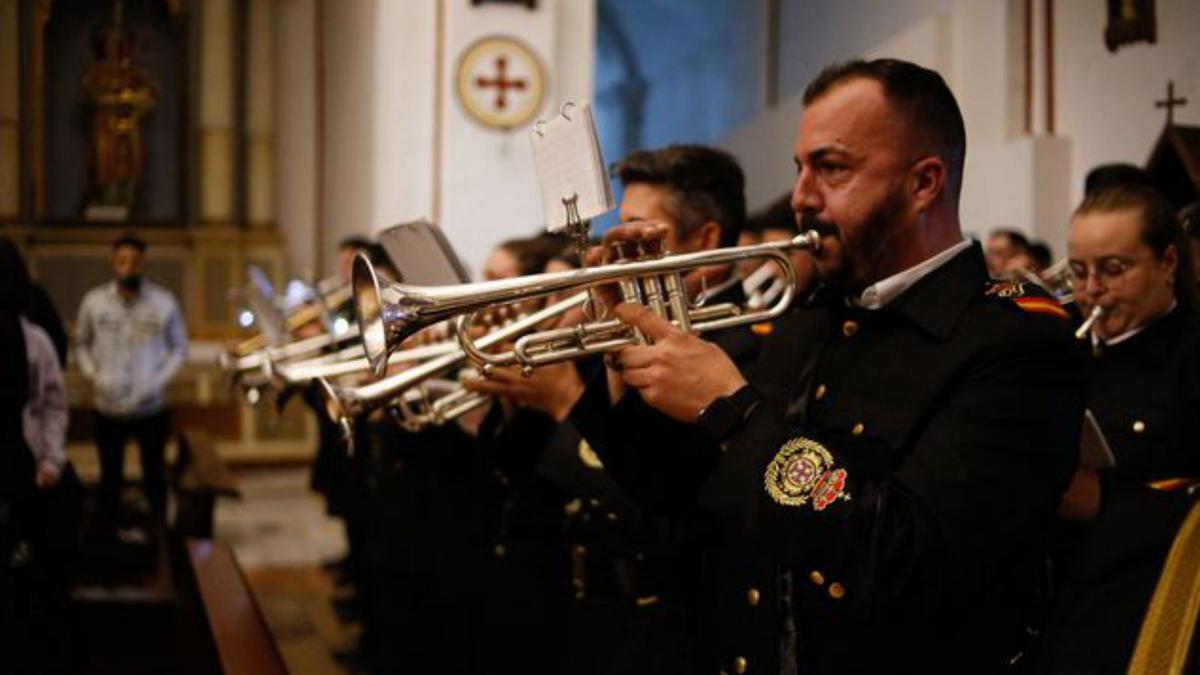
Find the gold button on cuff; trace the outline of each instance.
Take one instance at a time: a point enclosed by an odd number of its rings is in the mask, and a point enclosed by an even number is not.
[[[1145,422],[1141,420],[1138,420],[1133,423],[1132,428],[1133,432],[1140,434],[1146,430],[1146,426]]]
[[[845,589],[843,585],[837,582],[832,582],[828,588],[828,592],[831,598],[836,599],[840,599],[844,597],[845,593]]]
[[[738,675],[744,675],[748,669],[748,662],[746,658],[742,657],[736,657],[734,661],[734,672]]]
[[[851,434],[854,436],[859,436],[863,434],[865,430],[865,425],[861,422],[854,425],[851,430]]]
[[[496,544],[493,549],[493,552],[496,557],[504,557],[506,554],[506,547],[502,544]]]
[[[810,573],[809,578],[812,583],[818,586],[824,585],[825,579],[823,575],[820,571],[815,570]]]
[[[748,604],[753,607],[758,605],[761,598],[761,594],[759,590],[755,588],[750,588],[747,592],[746,597]]]
[[[816,388],[814,392],[814,396],[815,400],[822,400],[825,396],[827,392],[827,387],[823,384],[819,384]]]
[[[852,337],[859,331],[859,324],[852,320],[848,320],[843,323],[842,328],[843,335],[847,337]]]

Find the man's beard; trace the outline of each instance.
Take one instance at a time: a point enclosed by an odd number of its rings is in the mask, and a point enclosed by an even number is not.
[[[821,281],[825,287],[832,291],[849,296],[860,294],[866,288],[891,272],[896,253],[889,241],[895,235],[894,222],[905,205],[903,192],[898,188],[893,190],[865,217],[861,226],[854,232],[852,237],[847,237],[843,228],[833,221],[821,221],[812,213],[803,213],[799,220],[800,230],[815,230],[823,236],[832,236],[840,242],[841,258],[837,264],[822,271]]]
[[[142,279],[139,274],[129,274],[131,275],[120,276],[117,278],[117,282],[120,287],[126,291],[135,292],[139,291]]]

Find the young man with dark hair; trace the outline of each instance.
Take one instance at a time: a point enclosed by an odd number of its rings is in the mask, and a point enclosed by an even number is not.
[[[123,477],[125,443],[132,436],[139,444],[145,496],[153,512],[160,517],[166,514],[167,490],[163,450],[170,431],[170,416],[166,406],[165,388],[185,362],[188,348],[187,332],[183,316],[172,292],[142,277],[147,244],[140,237],[127,233],[113,243],[112,263],[115,279],[89,291],[82,301],[75,327],[76,356],[81,372],[94,385],[95,431],[101,466],[101,501],[110,516],[118,515]]]
[[[575,423],[619,481],[639,488],[634,494],[686,508],[696,505],[749,552],[773,552],[782,574],[759,569],[761,578],[721,594],[713,609],[737,623],[714,638],[718,669],[733,672],[875,673],[926,672],[1001,673],[1025,652],[1048,525],[1077,461],[1084,364],[1059,305],[1030,287],[990,281],[981,249],[962,236],[958,212],[965,148],[962,118],[952,93],[937,73],[907,62],[884,59],[831,66],[809,88],[794,150],[797,174],[792,203],[802,230],[816,230],[822,238],[813,258],[822,289],[810,304],[776,322],[749,377],[720,351],[637,305],[620,304],[614,312],[653,341],[620,351],[605,388],[590,387],[573,413]],[[766,646],[750,626],[782,616],[782,642]],[[632,223],[608,231],[609,242],[639,236],[654,224]],[[629,426],[629,409],[651,407],[662,414]],[[764,601],[765,590],[783,588],[781,605]]]
[[[538,635],[512,636],[522,660],[531,648],[547,655],[565,653],[567,664],[542,663],[525,666],[531,672],[569,672],[584,675],[686,675],[706,661],[708,617],[695,611],[697,603],[704,603],[713,585],[742,578],[745,568],[762,558],[733,551],[702,535],[710,525],[680,511],[663,512],[656,504],[642,510],[614,482],[566,418],[583,389],[585,378],[604,377],[604,368],[597,360],[540,367],[527,379],[516,369],[498,369],[490,379],[468,380],[468,388],[504,397],[523,407],[502,427],[503,433],[488,439],[488,456],[513,458],[515,448],[536,466],[524,468],[537,473],[567,495],[568,508],[555,507],[552,517],[565,520],[572,586],[564,599],[567,649],[560,645],[537,646]],[[624,185],[621,220],[652,219],[660,225],[665,249],[680,254],[733,244],[745,221],[742,170],[726,152],[701,146],[671,146],[663,149],[632,152],[613,171]],[[748,365],[756,356],[762,338],[746,326],[708,333],[705,338],[735,363]],[[724,268],[706,273],[705,283],[689,282],[691,290],[705,289],[710,303],[744,305],[745,297],[738,279]],[[520,551],[520,509],[513,511],[513,533],[505,542],[508,557]],[[525,484],[509,466],[505,480],[515,486]],[[773,631],[760,622],[760,636],[770,642]],[[549,565],[539,573],[548,579],[553,570]],[[541,427],[543,436],[528,431]]]
[[[711,147],[692,145],[673,145],[657,150],[641,150],[632,152],[615,167],[614,173],[624,186],[625,196],[622,201],[622,220],[628,220],[625,212],[636,216],[653,208],[671,217],[672,229],[665,243],[670,251],[677,252],[697,248],[692,242],[707,242],[715,236],[718,247],[734,246],[746,220],[743,172],[735,159],[726,152]]]

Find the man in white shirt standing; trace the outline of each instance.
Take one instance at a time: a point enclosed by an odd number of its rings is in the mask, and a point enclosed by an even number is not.
[[[81,304],[75,328],[78,363],[83,374],[93,383],[96,410],[95,431],[101,466],[101,497],[103,506],[114,515],[120,503],[125,444],[130,437],[138,439],[145,495],[153,512],[165,514],[166,494],[164,447],[171,425],[163,391],[187,358],[187,335],[184,319],[172,292],[141,277],[146,251],[145,241],[129,233],[114,241],[112,261],[115,279],[88,291]]]

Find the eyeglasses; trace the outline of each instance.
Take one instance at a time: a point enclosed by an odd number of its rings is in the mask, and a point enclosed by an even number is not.
[[[1102,258],[1092,269],[1082,262],[1073,261],[1069,263],[1068,268],[1070,281],[1075,284],[1084,285],[1092,275],[1105,284],[1118,279],[1136,264],[1136,261],[1115,257]]]

